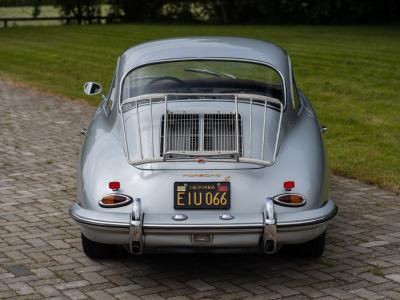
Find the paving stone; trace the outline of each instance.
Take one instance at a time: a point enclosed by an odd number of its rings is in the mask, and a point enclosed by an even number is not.
[[[114,297],[107,293],[101,290],[97,290],[93,291],[87,292],[87,295],[96,300],[104,300],[115,299]]]
[[[282,284],[278,285],[274,285],[268,286],[268,288],[284,296],[290,296],[294,295],[299,294],[299,292],[293,289],[289,288]]]
[[[186,282],[186,284],[194,288],[199,291],[206,291],[215,289],[215,287],[210,285],[202,280],[193,280]]]
[[[89,297],[85,295],[85,294],[80,291],[76,289],[72,289],[68,290],[64,290],[63,293],[66,296],[70,299],[77,300],[83,299],[87,299]]]
[[[339,214],[328,227],[326,250],[321,259],[308,259],[295,257],[282,253],[271,256],[251,255],[236,256],[232,255],[207,256],[191,255],[160,255],[133,257],[126,253],[111,260],[92,260],[83,255],[78,225],[69,217],[68,210],[76,199],[77,165],[82,138],[79,134],[80,129],[87,126],[95,108],[81,102],[39,92],[0,80],[0,250],[0,298],[19,299],[110,299],[171,299],[175,300],[198,299],[280,299],[400,299],[400,207],[398,203],[399,195],[345,177],[332,176],[331,198],[339,205]]]
[[[51,297],[60,295],[60,292],[53,287],[48,285],[43,285],[35,288],[36,292],[37,291],[45,297]]]
[[[85,279],[89,281],[90,283],[95,284],[107,282],[108,280],[106,279],[102,276],[95,272],[90,272],[86,273],[82,273],[81,276]]]
[[[38,276],[40,278],[50,278],[55,276],[53,272],[52,272],[46,268],[39,268],[35,269],[32,269],[32,272]]]
[[[32,294],[35,292],[34,289],[27,284],[23,282],[19,282],[17,283],[9,284],[9,285],[12,290],[16,291],[17,294],[21,295],[25,295]]]
[[[6,269],[16,276],[24,276],[33,274],[32,272],[25,267],[21,265],[12,265],[7,267],[6,268]]]
[[[355,296],[339,288],[327,288],[329,289],[325,289],[322,291],[333,296],[340,299],[350,299],[354,297]]]
[[[352,293],[363,298],[371,300],[383,299],[385,297],[383,296],[368,290],[364,288],[360,288],[360,289],[349,291]]]
[[[386,245],[390,243],[386,241],[371,241],[373,242],[362,243],[358,245],[362,247],[368,247],[366,248],[373,247],[381,246]]]
[[[396,282],[400,283],[400,274],[388,274],[390,275],[386,275],[385,277]]]

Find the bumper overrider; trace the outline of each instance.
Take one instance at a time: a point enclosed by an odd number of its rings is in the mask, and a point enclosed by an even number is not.
[[[295,244],[305,242],[319,236],[326,228],[328,221],[337,214],[337,206],[330,200],[320,207],[316,209],[292,213],[276,213],[273,198],[267,198],[263,214],[238,214],[229,219],[223,219],[219,213],[186,214],[186,219],[178,221],[173,219],[171,214],[143,214],[141,200],[137,198],[132,203],[130,213],[101,212],[86,209],[75,203],[70,210],[71,217],[78,222],[84,235],[91,240],[108,244],[128,244],[132,254],[141,254],[146,248],[206,248],[248,248],[261,247],[265,253],[274,253],[280,244]]]

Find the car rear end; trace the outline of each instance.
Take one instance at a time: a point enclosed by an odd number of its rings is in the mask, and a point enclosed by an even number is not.
[[[336,206],[327,198],[326,167],[321,148],[315,157],[306,152],[305,157],[298,146],[292,147],[294,121],[288,111],[293,108],[285,103],[285,87],[277,72],[268,66],[268,70],[276,73],[267,85],[258,85],[256,78],[241,80],[236,77],[227,79],[221,86],[221,77],[217,80],[172,79],[164,74],[157,82],[145,72],[126,77],[121,94],[118,123],[111,130],[113,134],[120,134],[123,153],[101,153],[106,159],[101,160],[101,165],[88,161],[81,177],[88,177],[89,172],[98,176],[97,183],[86,187],[81,203],[75,204],[71,210],[72,217],[80,223],[82,234],[91,241],[104,244],[120,244],[129,245],[130,253],[139,254],[145,251],[199,251],[258,250],[273,254],[281,245],[303,243],[322,235],[328,222],[336,213]],[[319,136],[315,126],[315,120],[307,119],[302,126],[311,128],[308,137],[303,137],[304,142]],[[191,66],[182,70],[210,75],[211,70]],[[250,76],[252,69],[245,66],[243,76]],[[141,86],[136,81],[151,80]],[[214,87],[210,89],[210,82],[218,82]],[[227,74],[232,68],[217,73]],[[245,86],[238,90],[229,86]],[[303,139],[297,135],[297,143]],[[119,201],[115,195],[123,195]]]

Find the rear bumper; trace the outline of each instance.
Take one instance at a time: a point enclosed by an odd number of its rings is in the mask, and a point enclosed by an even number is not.
[[[234,219],[221,221],[218,214],[208,214],[208,222],[204,222],[201,214],[187,214],[188,218],[186,221],[174,221],[171,214],[149,214],[144,217],[140,209],[140,202],[134,202],[131,213],[98,212],[82,208],[79,204],[75,203],[70,210],[71,217],[78,222],[84,235],[94,241],[113,244],[130,244],[134,243],[144,248],[171,247],[237,247],[246,248],[257,247],[268,241],[274,244],[293,244],[305,242],[319,236],[326,228],[327,222],[337,214],[337,207],[331,199],[320,208],[303,212],[275,214],[274,206],[271,200],[267,200],[270,206],[263,213],[255,214],[237,214]],[[194,242],[192,237],[207,235],[211,238],[205,242]]]

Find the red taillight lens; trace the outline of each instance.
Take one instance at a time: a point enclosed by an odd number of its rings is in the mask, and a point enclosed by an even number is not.
[[[112,181],[114,182],[109,182],[109,187],[110,189],[115,191],[120,189],[120,182],[116,181]]]
[[[295,182],[293,181],[285,181],[283,184],[284,189],[286,190],[290,190],[294,188],[295,186]]]
[[[295,194],[282,194],[284,195],[279,195],[274,198],[274,202],[280,205],[289,206],[301,206],[305,204],[305,199],[301,195]]]
[[[132,202],[132,198],[126,195],[118,194],[113,194],[105,196],[99,201],[99,204],[100,206],[109,208],[114,207],[119,207],[127,205],[131,203]]]

